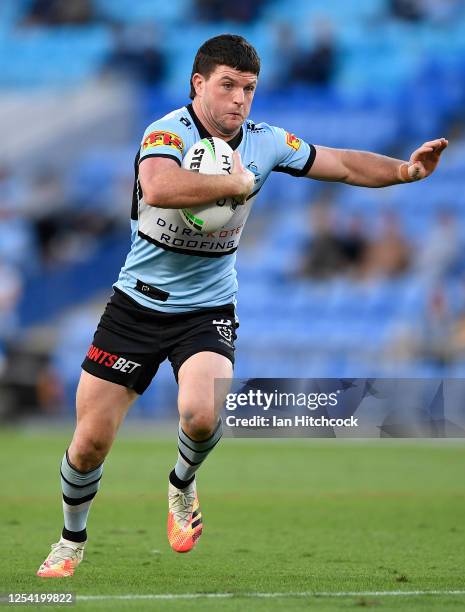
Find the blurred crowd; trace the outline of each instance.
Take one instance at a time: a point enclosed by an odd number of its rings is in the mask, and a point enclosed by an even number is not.
[[[427,233],[417,235],[414,239],[404,230],[399,212],[394,209],[383,210],[372,225],[372,216],[366,218],[360,213],[345,214],[343,208],[332,201],[331,196],[323,196],[308,208],[308,236],[302,247],[301,255],[294,273],[300,280],[321,283],[343,277],[360,284],[380,283],[408,279],[424,287],[425,299],[413,318],[400,323],[394,334],[386,342],[383,348],[384,358],[399,362],[420,361],[435,367],[439,373],[455,362],[463,362],[465,358],[465,266],[463,224],[454,210],[445,203],[436,213]]]
[[[462,0],[389,0],[390,8],[392,15],[397,18],[409,22],[419,22],[427,20],[437,23],[447,24],[452,21],[463,6]]]
[[[161,42],[164,36],[163,25],[155,17],[142,23],[115,19],[111,21],[97,0],[32,0],[19,24],[23,28],[57,28],[68,25],[79,27],[105,23],[113,29],[112,44],[102,70],[104,74],[115,74],[149,85],[163,84],[167,76],[167,65],[169,61],[165,47]],[[339,37],[340,26],[336,27],[331,18],[322,9],[320,14],[297,25],[290,14],[286,18],[274,16],[270,20],[275,34],[271,43],[274,60],[266,85],[272,88],[278,83],[280,87],[298,84],[322,85],[327,86],[334,82],[339,62],[344,52]],[[237,0],[231,4],[218,0],[191,0],[182,13],[188,23],[201,25],[218,24],[219,28],[234,29],[243,26],[251,27],[268,17],[268,9],[274,5],[270,0]],[[429,23],[444,28],[463,12],[463,0],[386,0],[376,14],[376,20],[392,19],[401,23]]]
[[[348,216],[328,198],[323,198],[309,206],[308,240],[303,249],[303,254],[298,273],[301,277],[322,281],[337,276],[346,275],[355,281],[363,282],[372,279],[394,279],[408,273],[414,273],[416,277],[431,283],[465,273],[465,262],[463,256],[463,244],[459,221],[455,212],[444,205],[435,215],[427,234],[419,236],[414,242],[403,229],[400,214],[394,209],[381,211],[375,226],[359,213],[354,213]]]
[[[28,287],[30,282],[68,268],[81,261],[88,259],[98,248],[101,239],[121,227],[127,228],[132,184],[132,170],[128,168],[128,175],[103,188],[101,193],[91,197],[87,189],[83,189],[53,166],[44,165],[24,178],[18,172],[5,166],[0,169],[0,382],[4,376],[15,383],[15,397],[25,392],[29,399],[18,402],[24,406],[35,405],[39,397],[41,405],[48,406],[50,397],[56,398],[60,393],[45,392],[49,369],[48,347],[36,354],[22,349],[23,331],[19,314],[19,305],[28,303]],[[9,403],[3,395],[4,389],[0,389],[0,420],[3,408]],[[29,308],[34,308],[34,304],[29,302]]]

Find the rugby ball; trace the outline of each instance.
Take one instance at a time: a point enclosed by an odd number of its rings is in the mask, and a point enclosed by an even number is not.
[[[187,151],[182,163],[182,167],[190,171],[213,175],[219,174],[221,175],[230,174],[233,162],[233,151],[226,141],[216,137],[207,137],[197,142]],[[226,198],[191,208],[178,209],[186,226],[201,233],[212,233],[221,229],[229,222],[236,210],[238,203],[232,198]]]

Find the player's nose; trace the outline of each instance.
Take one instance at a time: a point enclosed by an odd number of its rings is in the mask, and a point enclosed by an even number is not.
[[[244,92],[242,88],[238,88],[234,90],[234,95],[233,99],[236,104],[239,105],[243,105],[244,103],[245,97]]]

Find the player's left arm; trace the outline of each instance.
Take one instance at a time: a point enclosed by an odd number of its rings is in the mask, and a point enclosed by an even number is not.
[[[448,145],[448,141],[444,138],[426,142],[413,152],[408,162],[370,152],[330,148],[315,145],[316,155],[313,163],[306,176],[318,180],[343,182],[352,185],[368,187],[383,187],[400,183],[417,181],[428,177],[435,169],[442,153]]]

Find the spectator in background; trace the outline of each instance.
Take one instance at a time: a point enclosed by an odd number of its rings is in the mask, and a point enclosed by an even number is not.
[[[300,52],[300,47],[298,46],[293,26],[289,23],[284,21],[277,21],[274,25],[274,34],[273,51],[274,55],[273,68],[273,77],[269,85],[270,88],[282,89],[291,85],[290,76],[290,67],[298,56]]]
[[[18,325],[17,316],[17,307],[22,291],[22,279],[20,274],[14,266],[0,258],[0,344],[13,339],[16,330]]]
[[[25,19],[22,25],[44,25],[49,26],[72,25],[85,25],[91,23],[95,17],[92,0],[33,0]]]
[[[84,226],[79,220],[86,215],[82,210],[82,206],[73,206],[69,193],[69,189],[65,187],[63,174],[55,168],[45,166],[38,169],[31,178],[28,187],[27,197],[23,196],[21,206],[23,213],[23,222],[33,230],[39,257],[32,258],[45,266],[53,266],[64,262],[82,259],[91,250],[85,240],[91,232],[99,233],[98,228],[103,221],[104,215],[99,209],[95,211],[94,216],[100,222],[95,225],[88,224]]]
[[[423,0],[423,7],[429,21],[430,21],[437,25],[448,25],[455,19],[459,17],[461,12],[463,13],[464,5],[463,0]]]
[[[351,276],[356,277],[360,276],[367,249],[368,243],[363,217],[359,214],[354,213],[348,220],[346,227],[342,236],[342,245],[347,271]]]
[[[395,17],[406,21],[417,22],[422,21],[425,17],[425,13],[424,0],[389,0],[389,6],[391,14]]]
[[[166,77],[166,59],[164,54],[157,44],[158,38],[156,28],[151,24],[146,24],[135,31],[132,27],[126,28],[118,23],[113,29],[113,48],[103,68],[104,75],[116,75],[119,79],[122,75],[126,79],[150,86],[159,84]]]
[[[51,356],[50,371],[54,374],[58,388],[62,390],[63,403],[67,411],[72,410],[75,402],[76,387],[79,377],[80,355],[88,349],[87,339],[93,332],[98,316],[99,300],[94,304],[90,304],[84,308],[69,311],[59,319],[55,327],[56,336]]]
[[[454,322],[454,318],[445,290],[441,285],[433,289],[428,297],[425,311],[419,322],[417,333],[416,357],[427,361],[440,367],[446,365],[452,361],[453,356],[452,343]]]
[[[230,21],[236,23],[249,23],[257,20],[263,7],[265,0],[236,0],[230,3],[226,3],[222,0],[194,0],[194,15],[197,20],[204,22],[212,23],[224,21]]]
[[[41,218],[45,216],[59,216],[59,212],[67,205],[67,199],[68,195],[65,186],[65,178],[63,172],[53,165],[39,165],[29,174],[27,182],[27,193],[23,195],[21,206],[26,216],[32,219]]]
[[[461,294],[459,300],[459,306],[455,317],[453,333],[452,334],[452,341],[454,354],[458,360],[465,360],[465,278],[463,275],[460,281],[460,288]]]
[[[442,209],[437,214],[431,230],[421,241],[420,246],[415,259],[415,271],[424,279],[435,281],[440,278],[447,276],[457,268],[462,254],[462,247],[457,219],[454,213],[446,209]]]
[[[51,257],[50,246],[60,232],[63,224],[69,220],[69,212],[63,215],[63,210],[68,207],[67,197],[62,174],[55,167],[43,166],[36,170],[29,180],[27,197],[23,198],[22,208],[24,216],[27,217],[35,234],[35,239],[42,263],[48,263]]]
[[[357,214],[353,214],[347,219],[342,219],[336,225],[336,211],[329,196],[325,196],[312,206],[309,210],[309,228],[311,233],[304,248],[304,253],[300,264],[299,275],[318,280],[328,279],[338,275],[344,275],[348,274],[356,278],[360,275],[368,242],[364,230],[363,218]]]
[[[326,198],[318,202],[309,209],[310,220],[309,224],[312,230],[312,234],[306,246],[300,269],[300,275],[317,280],[324,280],[332,277],[340,272],[344,261],[343,245],[336,232],[334,226],[334,211],[330,202]]]
[[[457,341],[456,334],[458,321],[452,309],[444,286],[438,285],[428,292],[423,310],[418,312],[414,319],[397,337],[388,349],[388,355],[396,360],[419,361],[435,367],[442,368],[455,361],[463,349]]]
[[[405,21],[418,22],[427,20],[436,24],[447,24],[454,20],[464,8],[463,0],[390,0],[390,10],[392,15]]]
[[[400,225],[398,216],[392,212],[387,212],[382,215],[381,220],[381,230],[379,236],[368,244],[365,255],[363,266],[363,276],[366,278],[376,277],[387,278],[393,278],[406,272],[409,268],[411,264],[411,248],[408,241],[402,232]]]
[[[194,16],[198,21],[205,22],[217,22],[222,21],[223,9],[223,5],[224,3],[219,0],[194,0],[194,7],[193,5]]]
[[[24,207],[25,199],[31,195],[29,189],[24,180],[18,180],[23,177],[23,174],[20,178],[13,168],[6,164],[0,166],[0,210],[8,208],[22,211]]]
[[[0,197],[0,259],[12,266],[22,270],[32,270],[35,266],[36,254],[35,245],[30,223],[23,216],[16,200],[7,196],[3,200],[4,192]]]
[[[338,53],[332,23],[327,20],[318,20],[314,25],[314,34],[310,47],[306,49],[296,46],[293,50],[293,57],[290,58],[288,72],[288,80],[292,83],[299,83],[322,86],[327,86],[331,84],[335,75],[337,64],[337,57]]]
[[[2,208],[0,202],[0,255],[5,244],[10,252],[21,255],[26,259],[29,269],[32,261],[37,268],[40,264],[48,269],[69,262],[80,261],[88,257],[97,246],[97,239],[113,229],[115,222],[115,215],[111,214],[98,202],[79,200],[72,190],[65,174],[56,168],[45,166],[39,168],[29,180],[26,191],[13,203],[13,208],[21,210],[22,216],[12,217],[9,212],[4,226],[2,222]],[[27,237],[33,234],[34,239],[21,248],[9,246],[13,240],[19,243],[21,236],[14,236],[13,229],[17,226],[27,232]],[[113,185],[107,180],[107,187]]]
[[[5,354],[5,362],[0,390],[4,392],[0,399],[2,403],[0,407],[0,420],[16,421],[28,415],[55,415],[63,408],[63,393],[60,382],[50,366],[50,357],[34,341],[29,342],[16,341],[10,343]]]

